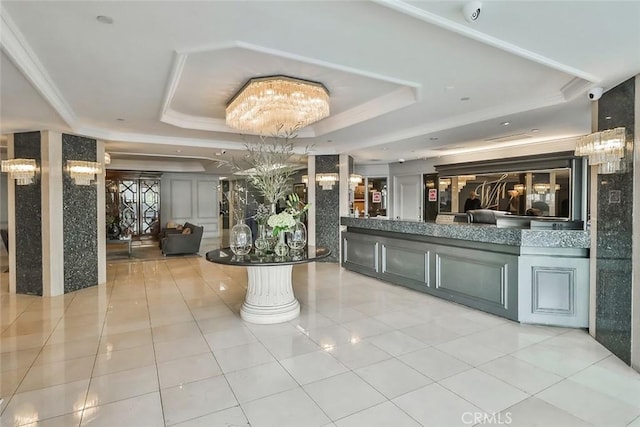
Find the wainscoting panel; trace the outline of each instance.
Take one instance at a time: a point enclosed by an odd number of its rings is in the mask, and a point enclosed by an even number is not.
[[[408,280],[419,286],[430,286],[429,273],[429,260],[430,252],[425,244],[415,244],[411,245],[411,242],[405,242],[403,247],[396,245],[387,243],[383,243],[382,248],[382,275],[401,280]]]
[[[378,243],[357,235],[352,235],[348,233],[343,233],[343,262],[355,270],[365,273],[369,273],[376,274],[379,270],[379,264]]]

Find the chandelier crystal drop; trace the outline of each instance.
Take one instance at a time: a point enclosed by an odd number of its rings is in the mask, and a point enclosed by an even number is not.
[[[329,92],[322,84],[293,78],[285,76],[273,76],[250,79],[231,100],[226,107],[226,124],[231,127],[252,133],[266,135],[272,134],[280,129],[284,131],[289,131],[307,126],[324,118],[329,115]]]

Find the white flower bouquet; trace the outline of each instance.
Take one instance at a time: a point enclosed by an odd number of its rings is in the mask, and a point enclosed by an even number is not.
[[[273,235],[277,236],[283,231],[288,231],[297,223],[293,217],[289,212],[284,211],[278,214],[270,216],[267,222],[268,225],[273,228]]]

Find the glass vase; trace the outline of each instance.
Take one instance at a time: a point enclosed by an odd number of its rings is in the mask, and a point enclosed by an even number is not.
[[[230,238],[230,245],[231,249],[235,255],[242,256],[247,255],[251,251],[252,245],[252,234],[251,229],[243,222],[245,221],[241,221],[232,227]]]
[[[300,252],[305,248],[307,240],[307,232],[306,227],[303,223],[298,220],[292,228],[288,233],[287,243],[292,252]]]
[[[285,241],[285,237],[286,233],[282,230],[278,235],[278,241],[275,246],[274,249],[275,254],[279,257],[283,257],[287,256],[289,249]]]
[[[267,235],[267,231],[266,224],[258,224],[258,237],[255,241],[254,245],[256,249],[256,251],[259,255],[263,255],[267,253],[270,249],[270,243]]]

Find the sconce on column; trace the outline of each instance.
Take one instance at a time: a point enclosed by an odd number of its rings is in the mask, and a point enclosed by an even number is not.
[[[338,173],[316,173],[316,182],[321,186],[323,190],[332,190],[334,183],[338,181],[339,177]]]
[[[28,185],[33,183],[37,169],[36,160],[34,159],[29,159],[17,158],[15,159],[3,160],[1,164],[1,171],[8,173],[10,178],[15,180],[16,185]]]
[[[361,175],[355,174],[350,174],[349,181],[350,188],[355,191],[356,187],[363,182],[363,178]]]
[[[74,181],[76,185],[81,185],[83,186],[90,185],[92,180],[94,180],[96,175],[102,173],[102,165],[98,162],[85,161],[67,160],[67,169],[70,176]]]

